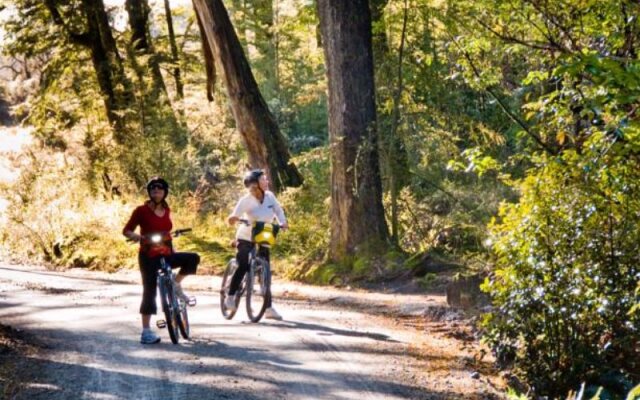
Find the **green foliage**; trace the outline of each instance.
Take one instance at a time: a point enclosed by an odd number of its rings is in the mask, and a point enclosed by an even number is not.
[[[485,287],[494,298],[495,310],[485,318],[486,337],[502,362],[511,362],[535,389],[535,393],[561,397],[584,381],[602,385],[610,392],[620,395],[625,389],[620,378],[601,383],[614,371],[622,371],[622,376],[637,373],[638,318],[631,308],[638,302],[635,292],[640,276],[637,268],[638,214],[638,119],[635,111],[639,98],[637,44],[632,39],[640,30],[635,16],[639,10],[636,3],[605,1],[540,3],[516,0],[449,2],[441,18],[450,33],[452,55],[456,55],[463,79],[476,90],[486,90],[516,125],[507,138],[507,145],[517,145],[522,154],[486,154],[486,149],[462,151],[469,160],[452,162],[454,168],[466,167],[487,178],[486,171],[498,171],[497,177],[518,190],[521,196],[518,203],[503,203],[498,220],[491,224],[497,268]]]
[[[186,207],[178,207],[174,212],[175,217],[174,225],[177,227],[191,227],[193,230],[190,234],[183,237],[176,244],[177,251],[186,251],[198,253],[201,257],[201,264],[199,268],[200,273],[205,274],[218,274],[223,273],[229,259],[235,256],[235,249],[230,245],[235,233],[235,228],[228,226],[223,215],[213,215],[203,218],[192,212]]]
[[[424,289],[429,289],[437,279],[437,275],[433,273],[428,273],[418,280],[418,284]]]
[[[28,167],[23,172],[15,183],[7,185],[0,192],[0,196],[8,200],[5,218],[0,221],[1,245],[15,257],[31,261],[44,261],[53,265],[97,268],[107,270],[112,270],[133,265],[135,261],[135,246],[126,245],[120,234],[123,222],[128,216],[128,207],[120,201],[94,198],[80,170],[70,166],[78,161],[49,150],[41,150],[31,154]]]
[[[274,114],[283,133],[288,137],[291,151],[295,154],[326,144],[328,136],[327,127],[327,117],[326,80],[322,48],[316,37],[319,23],[317,18],[315,3],[303,0],[295,0],[290,2],[231,2],[230,7],[236,31],[247,46],[245,50],[249,57],[253,72],[271,112]]]
[[[331,264],[319,264],[313,266],[305,275],[306,280],[317,284],[326,285],[338,285],[342,284],[349,273],[349,269],[345,265]]]
[[[540,393],[558,395],[585,379],[594,379],[610,369],[637,370],[640,321],[630,310],[637,301],[635,291],[640,275],[637,260],[637,244],[640,239],[640,191],[637,159],[623,155],[625,146],[618,144],[607,144],[601,135],[593,135],[587,144],[589,150],[580,155],[574,151],[565,151],[559,158],[539,157],[540,168],[530,173],[519,185],[522,196],[518,204],[504,204],[500,212],[501,222],[492,225],[495,242],[494,249],[498,256],[495,277],[484,286],[493,297],[497,309],[486,318],[487,339],[502,360],[511,359]]]
[[[290,188],[279,195],[279,200],[284,209],[290,224],[290,230],[282,234],[274,253],[288,259],[283,266],[285,276],[296,279],[308,279],[309,268],[323,260],[329,241],[329,219],[327,218],[329,206],[329,189],[326,183],[329,179],[329,158],[328,148],[320,147],[297,156],[293,160],[305,178],[303,186],[296,188]],[[324,282],[324,277],[319,279]]]

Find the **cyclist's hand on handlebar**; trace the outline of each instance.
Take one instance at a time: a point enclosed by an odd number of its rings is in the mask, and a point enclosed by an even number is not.
[[[127,239],[127,241],[134,242],[140,242],[141,240],[141,235],[138,234],[134,232],[131,232],[126,235]]]

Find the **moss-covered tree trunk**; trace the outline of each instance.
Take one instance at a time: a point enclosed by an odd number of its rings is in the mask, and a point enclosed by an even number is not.
[[[237,127],[244,140],[249,156],[249,161],[252,167],[258,167],[267,169],[275,190],[290,186],[299,186],[302,182],[302,177],[294,164],[290,160],[290,156],[286,142],[278,127],[261,94],[239,40],[234,30],[226,10],[221,0],[193,0],[194,7],[202,26],[202,40],[209,46],[211,53],[220,64],[224,72],[224,79]]]
[[[382,202],[382,191],[378,159],[374,76],[372,52],[371,20],[368,2],[364,0],[317,0],[327,69],[329,89],[329,130],[331,149],[331,234],[329,256],[333,261],[342,262],[362,250],[369,251],[386,242],[388,235]]]

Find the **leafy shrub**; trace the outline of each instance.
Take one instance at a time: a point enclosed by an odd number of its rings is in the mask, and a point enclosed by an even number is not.
[[[123,224],[132,209],[124,201],[94,197],[89,185],[84,180],[84,171],[80,168],[71,168],[73,157],[65,157],[60,153],[40,148],[30,156],[16,182],[4,186],[1,194],[7,201],[7,206],[0,224],[3,234],[0,244],[14,256],[31,261],[43,261],[53,265],[98,268],[110,270],[131,265],[135,262],[135,246],[127,245],[120,234]]]
[[[298,166],[305,179],[303,186],[299,188],[290,188],[278,196],[290,223],[290,230],[281,236],[275,250],[276,256],[283,256],[288,259],[286,263],[282,265],[284,273],[289,278],[325,282],[324,275],[331,277],[331,273],[324,274],[318,271],[312,272],[313,266],[322,260],[328,247],[330,222],[328,218],[329,203],[328,199],[330,195],[328,186],[329,178],[329,153],[327,147],[319,147],[294,158],[293,162]]]
[[[640,172],[636,158],[627,156],[624,145],[610,144],[608,154],[600,147],[607,142],[601,135],[594,135],[586,147],[590,150],[582,154],[569,150],[557,158],[545,157],[538,159],[540,167],[529,174],[520,184],[522,195],[519,204],[504,204],[500,212],[501,221],[493,223],[491,227],[495,242],[494,249],[498,257],[494,276],[483,286],[494,298],[495,310],[485,317],[486,338],[496,352],[498,360],[513,363],[539,393],[555,396],[562,396],[583,381],[598,383],[601,376],[616,370],[639,379],[640,365],[640,317],[630,311],[637,302],[636,289],[640,276]]]

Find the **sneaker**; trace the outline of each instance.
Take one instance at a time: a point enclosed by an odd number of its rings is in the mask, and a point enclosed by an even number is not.
[[[143,330],[140,342],[143,344],[155,344],[160,342],[161,338],[157,336],[154,332],[149,329],[150,330]]]
[[[191,300],[191,298],[185,294],[182,288],[180,283],[176,282],[175,285],[174,289],[176,294],[178,298],[182,299],[185,303],[189,303]]]
[[[236,311],[237,307],[236,302],[236,296],[237,294],[232,295],[228,294],[225,299],[225,303],[224,304],[227,309],[227,310],[231,312]]]
[[[270,307],[265,310],[264,317],[268,319],[281,320],[283,319],[281,315],[272,307]]]

